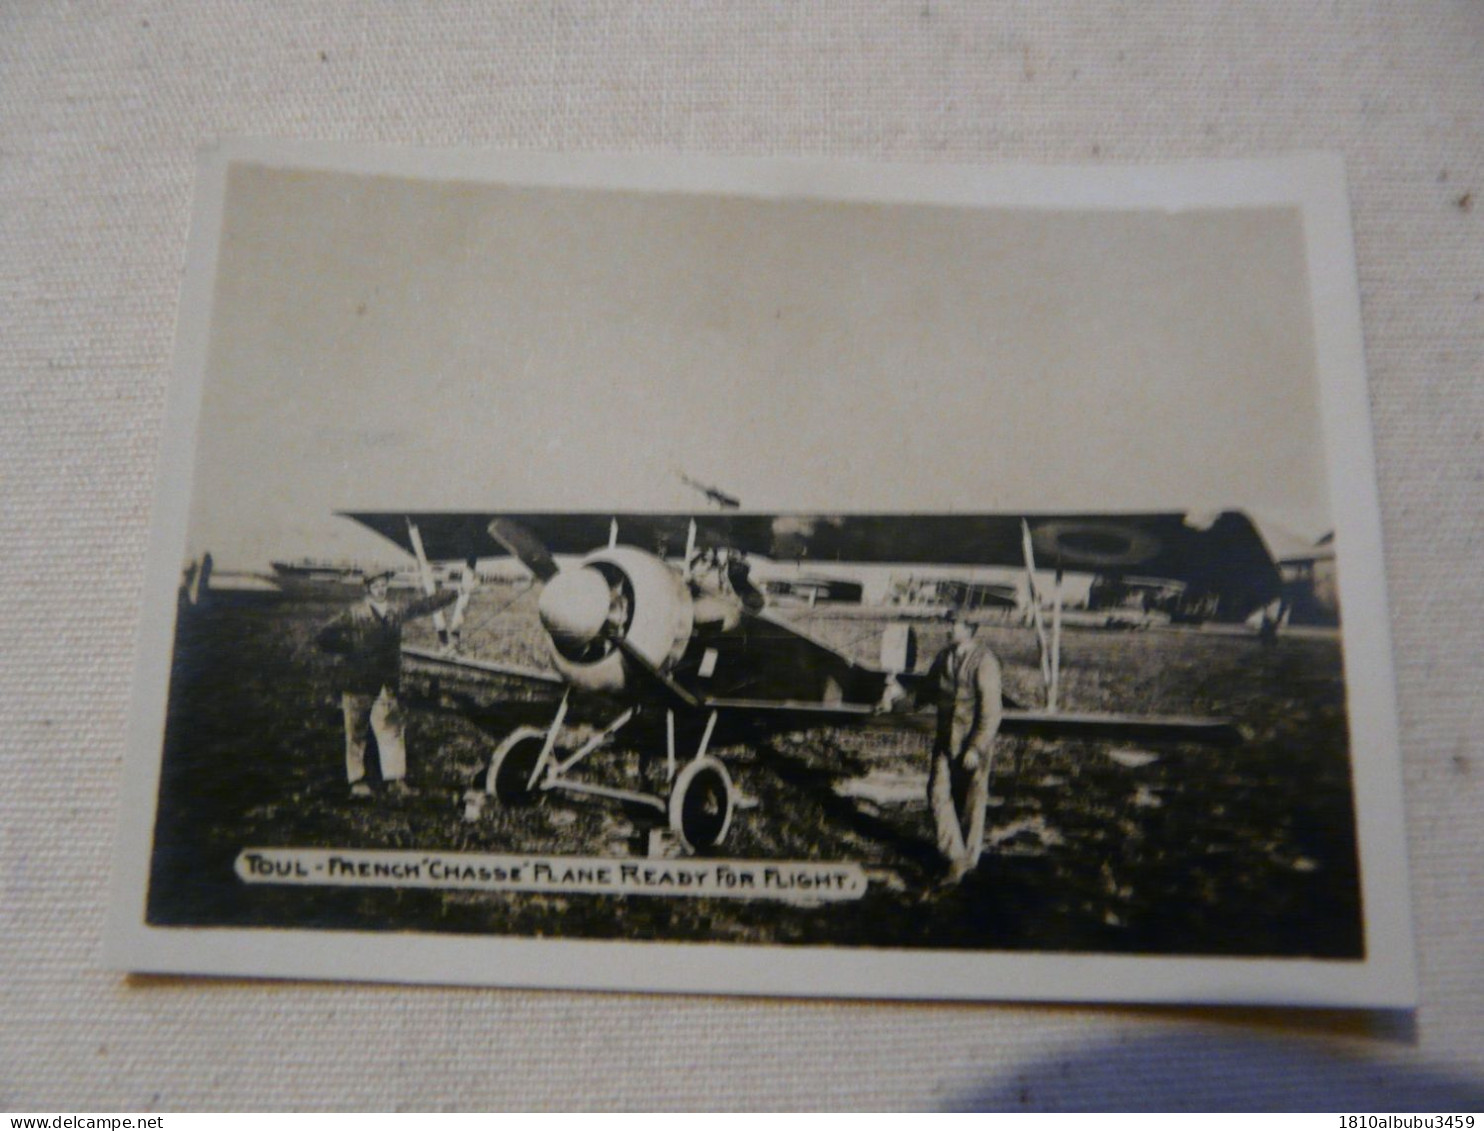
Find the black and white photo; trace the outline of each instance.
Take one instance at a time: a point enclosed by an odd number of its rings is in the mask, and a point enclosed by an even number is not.
[[[239,143],[203,157],[153,541],[110,936],[111,959],[129,970],[830,996],[1406,1004],[1413,984],[1389,651],[1353,265],[1342,173],[1331,158],[1144,168],[959,169],[782,162],[453,154]]]

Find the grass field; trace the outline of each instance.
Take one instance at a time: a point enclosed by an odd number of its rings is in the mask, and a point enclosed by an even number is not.
[[[1238,747],[1000,738],[992,783],[990,844],[978,869],[957,889],[929,894],[933,849],[925,793],[927,738],[917,733],[836,727],[733,739],[718,750],[741,793],[757,803],[739,813],[724,849],[728,857],[860,862],[873,880],[864,899],[816,908],[712,899],[268,886],[241,884],[231,866],[243,846],[390,848],[623,856],[643,854],[647,829],[644,816],[604,802],[547,794],[536,806],[463,820],[461,797],[501,732],[520,723],[550,719],[551,707],[484,690],[475,718],[436,709],[413,709],[408,728],[410,775],[420,794],[401,802],[353,803],[346,793],[335,669],[310,643],[317,628],[344,607],[327,600],[234,602],[225,598],[181,616],[170,697],[148,916],[157,925],[260,925],[634,939],[1196,955],[1362,957],[1362,933],[1339,640],[1284,638],[1269,647],[1247,638],[1190,632],[1069,630],[1063,644],[1063,704],[1067,709],[1232,716],[1247,736]],[[490,584],[472,604],[465,649],[492,658],[541,666],[544,647],[531,592]],[[1039,697],[1034,637],[1024,628],[995,625],[980,630],[1004,662],[1007,691],[1033,704]],[[812,634],[869,660],[876,654],[879,622],[802,613]],[[594,758],[594,780],[631,784],[642,766],[635,750]],[[943,628],[929,624],[922,633],[923,664],[943,644]]]

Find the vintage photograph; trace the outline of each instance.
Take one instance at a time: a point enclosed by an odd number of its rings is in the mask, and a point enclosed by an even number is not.
[[[1413,991],[1390,663],[1348,221],[1339,163],[1324,158],[1135,170],[962,170],[767,162],[426,154],[239,144],[203,157],[155,528],[109,950],[124,969],[580,987],[862,996],[1403,1004]]]

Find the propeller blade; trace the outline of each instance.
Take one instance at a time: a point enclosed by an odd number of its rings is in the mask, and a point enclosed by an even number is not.
[[[542,542],[531,532],[516,522],[503,518],[496,518],[488,527],[491,537],[514,556],[544,583],[558,574],[559,568],[555,560]]]
[[[624,637],[616,637],[613,641],[616,646],[638,671],[642,675],[653,681],[687,706],[693,708],[701,705],[701,700],[658,668],[630,641]]]

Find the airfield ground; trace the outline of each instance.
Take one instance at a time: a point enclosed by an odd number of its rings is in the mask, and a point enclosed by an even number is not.
[[[529,809],[488,809],[478,821],[464,821],[461,798],[495,739],[455,711],[413,710],[407,731],[415,798],[366,804],[347,798],[335,669],[311,644],[316,629],[346,606],[319,599],[236,601],[224,596],[183,614],[178,625],[148,915],[158,925],[261,925],[606,938],[1189,955],[1361,957],[1362,936],[1340,645],[1334,638],[1282,638],[1268,647],[1250,638],[1196,632],[1069,630],[1064,640],[1062,698],[1066,709],[1232,716],[1247,735],[1238,747],[1000,738],[993,777],[989,845],[979,868],[957,889],[931,893],[933,850],[925,793],[927,739],[918,733],[824,728],[760,737],[719,748],[740,792],[757,804],[738,813],[723,853],[730,858],[860,862],[872,880],[863,899],[816,907],[711,899],[245,885],[234,876],[233,861],[245,845],[642,856],[645,818],[610,803],[549,794]],[[490,658],[539,666],[543,653],[532,593],[492,584],[475,595],[465,649]],[[1007,691],[1037,703],[1035,639],[1021,626],[989,625],[980,630],[1005,663]],[[864,658],[874,658],[881,622],[801,612],[810,632]],[[551,708],[487,697],[482,721],[489,731],[550,717]],[[596,779],[619,785],[638,769],[638,754],[623,752],[594,760]],[[943,642],[940,625],[922,629],[923,665]]]

